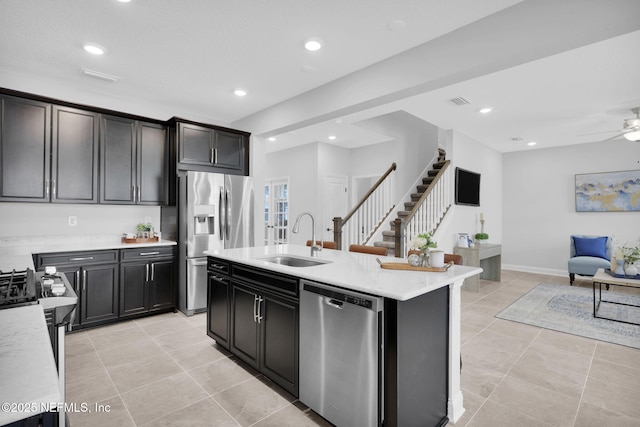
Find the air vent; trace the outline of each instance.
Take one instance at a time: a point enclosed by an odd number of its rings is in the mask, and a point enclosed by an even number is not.
[[[450,99],[450,103],[451,102],[456,105],[461,106],[469,104],[471,104],[471,101],[463,97],[458,97]]]
[[[111,75],[88,69],[83,68],[82,67],[81,72],[85,75],[106,81],[113,83],[117,83],[121,78],[116,76]]]
[[[523,138],[519,137],[511,137],[509,140],[513,142],[520,142],[524,140]]]

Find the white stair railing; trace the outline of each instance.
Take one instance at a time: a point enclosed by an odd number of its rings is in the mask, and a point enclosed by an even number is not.
[[[406,253],[410,242],[416,235],[429,232],[434,233],[440,223],[446,214],[452,203],[452,174],[449,168],[450,161],[446,161],[434,179],[406,218],[399,218],[395,220],[395,257],[403,257]]]
[[[393,198],[394,182],[392,173],[396,170],[396,164],[393,163],[356,205],[344,218],[340,217],[334,218],[334,240],[337,244],[337,249],[347,249],[350,244],[366,244],[371,237],[376,231],[386,220],[390,212],[394,209]]]

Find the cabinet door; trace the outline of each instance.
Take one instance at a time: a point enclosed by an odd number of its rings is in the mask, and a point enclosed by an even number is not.
[[[103,115],[101,123],[100,148],[101,157],[100,180],[100,202],[112,204],[135,204],[135,199],[136,179],[135,175],[136,167],[136,124],[134,120],[113,116]]]
[[[221,131],[215,131],[214,138],[215,160],[215,166],[242,171],[244,164],[243,158],[244,156],[244,135]]]
[[[98,203],[98,146],[99,114],[87,111],[57,106],[53,106],[52,156],[52,169],[51,200],[60,203]]]
[[[259,336],[258,331],[259,326],[255,319],[258,302],[258,293],[251,288],[232,283],[232,311],[231,334],[231,351],[244,361],[253,367],[258,369],[258,340]]]
[[[145,261],[133,262],[122,263],[120,267],[120,291],[119,300],[120,316],[122,317],[146,312],[148,309],[147,303],[148,299],[148,287],[147,283],[150,273],[150,267],[149,263]]]
[[[217,343],[225,348],[229,349],[229,319],[230,313],[231,289],[230,280],[228,277],[209,272],[208,279],[207,332]]]
[[[81,291],[81,317],[80,322],[83,326],[94,323],[118,318],[118,264],[104,265],[86,266],[82,268],[81,275],[82,284]]]
[[[298,303],[266,293],[262,294],[261,314],[262,318],[260,325],[261,329],[260,370],[275,382],[293,394],[298,396]]]
[[[197,165],[212,166],[213,162],[213,153],[212,149],[213,143],[213,129],[203,127],[184,123],[178,123],[179,141],[178,140],[179,150],[178,162],[181,163]]]
[[[167,169],[168,171],[167,134],[166,127],[152,123],[138,122],[137,167],[137,180],[138,190],[137,203],[148,205],[161,205],[167,203],[168,189],[168,184]]]
[[[176,285],[175,281],[176,275],[175,273],[176,267],[175,259],[169,259],[165,260],[158,260],[150,261],[149,305],[148,306],[149,310],[158,310],[166,308],[175,307],[175,293]]]
[[[81,294],[79,286],[80,286],[81,268],[72,266],[68,267],[57,268],[58,272],[64,273],[71,286],[78,297],[78,301],[82,300],[81,299]],[[81,304],[76,304],[75,315],[72,324],[72,328],[79,325],[80,321],[81,313]]]
[[[4,201],[49,202],[50,154],[50,139],[51,105],[39,102],[6,96],[1,96],[0,102],[0,200]]]

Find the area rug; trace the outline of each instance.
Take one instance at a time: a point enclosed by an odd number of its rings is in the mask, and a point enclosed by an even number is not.
[[[572,287],[564,285],[541,283],[495,316],[499,318],[523,323],[580,336],[640,349],[640,326],[603,319],[593,317],[593,292],[591,288]],[[598,315],[640,324],[640,308],[604,302],[599,306]],[[607,292],[603,286],[602,295],[603,299],[629,304],[640,305],[640,296],[617,293],[612,290]]]

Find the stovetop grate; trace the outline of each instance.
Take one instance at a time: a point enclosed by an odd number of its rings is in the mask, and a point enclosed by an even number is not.
[[[0,308],[4,308],[13,307],[21,305],[33,304],[37,302],[35,279],[34,271],[30,269],[6,272],[0,271]]]

